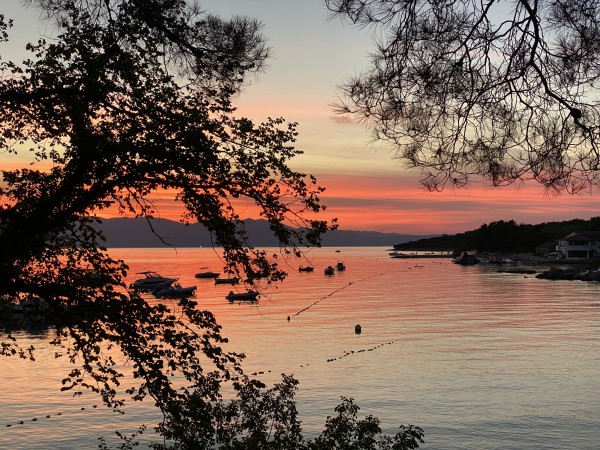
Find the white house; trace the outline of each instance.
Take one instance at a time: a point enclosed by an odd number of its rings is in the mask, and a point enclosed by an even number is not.
[[[587,259],[600,258],[600,231],[585,231],[581,232],[574,232],[563,238],[558,240],[557,251],[560,258],[577,259]]]

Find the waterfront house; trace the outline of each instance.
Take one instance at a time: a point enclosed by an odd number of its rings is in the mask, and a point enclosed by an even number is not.
[[[558,240],[557,250],[559,257],[569,259],[579,259],[583,260],[596,258],[600,258],[600,231],[584,231],[580,232],[574,232],[563,238]]]

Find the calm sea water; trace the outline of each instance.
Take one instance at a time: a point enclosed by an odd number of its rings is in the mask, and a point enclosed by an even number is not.
[[[261,379],[270,383],[277,382],[281,373],[293,373],[300,381],[298,403],[304,430],[310,437],[319,432],[342,396],[354,398],[362,414],[378,416],[386,433],[394,434],[400,424],[416,424],[425,429],[425,449],[598,449],[600,445],[600,283],[538,280],[532,275],[501,274],[482,266],[460,267],[445,259],[390,259],[384,248],[342,248],[338,254],[334,249],[313,250],[305,261],[286,261],[291,276],[276,289],[265,290],[258,305],[230,304],[223,298],[232,287],[194,278],[194,273],[208,269],[219,271],[223,265],[213,249],[115,249],[111,253],[128,261],[132,275],[145,269],[179,277],[182,285],[197,285],[199,304],[215,313],[233,350],[246,353],[245,369],[249,373],[262,371]],[[52,358],[54,349],[47,344],[52,331],[42,329],[25,332],[19,337],[39,348],[37,362],[0,358],[0,448],[23,449],[65,449],[96,448],[99,435],[116,444],[113,432],[132,433],[143,423],[151,427],[159,419],[150,404],[133,404],[122,417],[102,407],[100,401],[89,392],[78,398],[58,391],[68,368],[66,361]],[[348,269],[328,278],[323,273],[324,267],[342,260]],[[312,263],[316,268],[313,273],[298,273],[297,266]],[[356,323],[363,327],[360,335],[353,333]]]

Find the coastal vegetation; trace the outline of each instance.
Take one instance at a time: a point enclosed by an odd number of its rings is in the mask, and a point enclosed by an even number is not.
[[[513,220],[492,222],[488,224],[484,224],[477,229],[453,235],[445,235],[393,245],[396,250],[414,250],[433,251],[437,250],[452,251],[460,251],[476,249],[482,252],[523,253],[534,253],[537,247],[549,242],[554,242],[576,231],[583,231],[600,230],[600,217],[594,217],[588,220],[576,219],[567,221],[542,223],[533,225],[527,224],[518,224]]]

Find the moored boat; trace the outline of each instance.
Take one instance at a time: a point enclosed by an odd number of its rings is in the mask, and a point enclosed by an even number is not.
[[[332,267],[334,266],[328,266],[324,271],[325,275],[334,275],[335,271],[336,270]]]
[[[166,287],[177,281],[177,279],[168,277],[164,277],[153,271],[138,272],[145,277],[134,281],[130,286],[134,289],[139,291],[150,292],[154,290],[159,287]]]
[[[188,297],[194,295],[197,286],[183,287],[177,283],[170,286],[156,289],[153,293],[157,297],[163,298],[167,297],[171,298],[178,297]]]
[[[230,302],[241,301],[256,302],[259,295],[258,291],[250,291],[238,293],[235,293],[231,290],[225,298]]]
[[[460,256],[453,260],[454,263],[461,265],[474,265],[479,263],[479,260],[474,253],[468,252],[462,252]]]
[[[200,272],[195,274],[195,278],[208,279],[212,279],[216,278],[221,274],[219,273],[218,273],[210,271],[203,271],[205,272]]]
[[[346,270],[346,267],[343,262],[338,262],[336,266],[336,268],[338,271],[342,271]]]
[[[225,284],[234,285],[239,283],[239,278],[235,277],[231,278],[217,278],[219,277],[215,278],[215,284]]]
[[[314,267],[310,266],[300,266],[298,270],[301,272],[310,272],[314,271]]]

